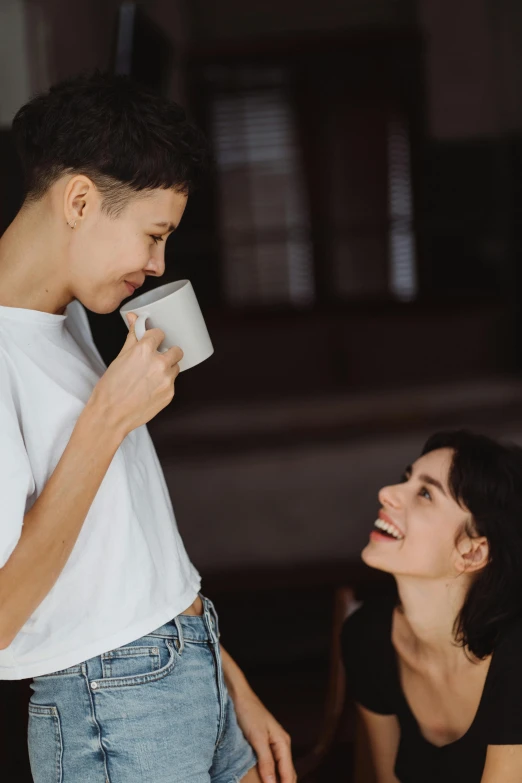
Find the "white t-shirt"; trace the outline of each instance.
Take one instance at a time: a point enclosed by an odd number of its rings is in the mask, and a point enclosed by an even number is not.
[[[0,651],[0,679],[20,679],[55,672],[140,638],[185,610],[195,599],[200,587],[200,577],[188,558],[180,538],[162,470],[145,425],[130,433],[117,451],[91,507],[69,558],[55,585],[7,648]],[[29,310],[0,306],[0,567],[4,566],[19,541],[26,511],[33,505],[60,460],[78,418],[106,367],[94,344],[84,307],[74,301],[63,316]]]

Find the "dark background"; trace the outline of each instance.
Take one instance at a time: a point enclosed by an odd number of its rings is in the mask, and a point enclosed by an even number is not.
[[[360,594],[389,589],[389,582],[359,565],[359,554],[377,511],[377,488],[397,477],[431,431],[442,426],[467,426],[522,441],[520,270],[522,245],[522,6],[518,0],[241,0],[151,0],[135,8],[109,0],[70,5],[62,0],[2,0],[0,11],[0,231],[9,224],[22,199],[21,179],[8,128],[15,110],[35,92],[64,77],[94,67],[123,70],[182,103],[210,137],[214,163],[200,190],[191,198],[183,223],[168,243],[165,281],[189,277],[194,284],[216,348],[214,358],[179,378],[175,402],[151,424],[186,545],[222,615],[224,643],[243,666],[258,691],[293,735],[296,757],[311,747],[321,727],[334,592],[342,584],[354,585]],[[5,758],[13,764],[18,781],[27,779],[24,727],[28,683],[0,684]],[[107,362],[117,353],[126,333],[119,313],[91,318],[94,335]],[[353,733],[348,722],[338,737],[323,780],[348,780]]]

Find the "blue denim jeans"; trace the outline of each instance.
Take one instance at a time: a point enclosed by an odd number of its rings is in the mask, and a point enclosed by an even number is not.
[[[29,706],[29,755],[34,783],[238,783],[256,763],[255,754],[238,725],[233,705],[224,682],[218,637],[218,620],[212,603],[202,596],[204,613],[202,617],[181,615],[142,638],[62,671],[34,678]]]

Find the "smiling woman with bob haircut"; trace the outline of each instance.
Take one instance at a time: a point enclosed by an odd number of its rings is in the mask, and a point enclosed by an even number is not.
[[[463,431],[435,434],[426,443],[419,458],[407,468],[401,482],[379,492],[380,511],[362,557],[367,565],[394,574],[399,598],[366,602],[345,623],[342,640],[348,682],[368,735],[378,783],[520,783],[522,776],[522,448]]]

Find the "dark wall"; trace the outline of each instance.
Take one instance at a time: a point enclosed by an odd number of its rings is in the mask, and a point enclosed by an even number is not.
[[[0,129],[0,170],[1,174],[0,181],[0,234],[3,233],[16,214],[21,204],[23,197],[23,184],[21,167],[14,146],[11,134],[8,129]]]

